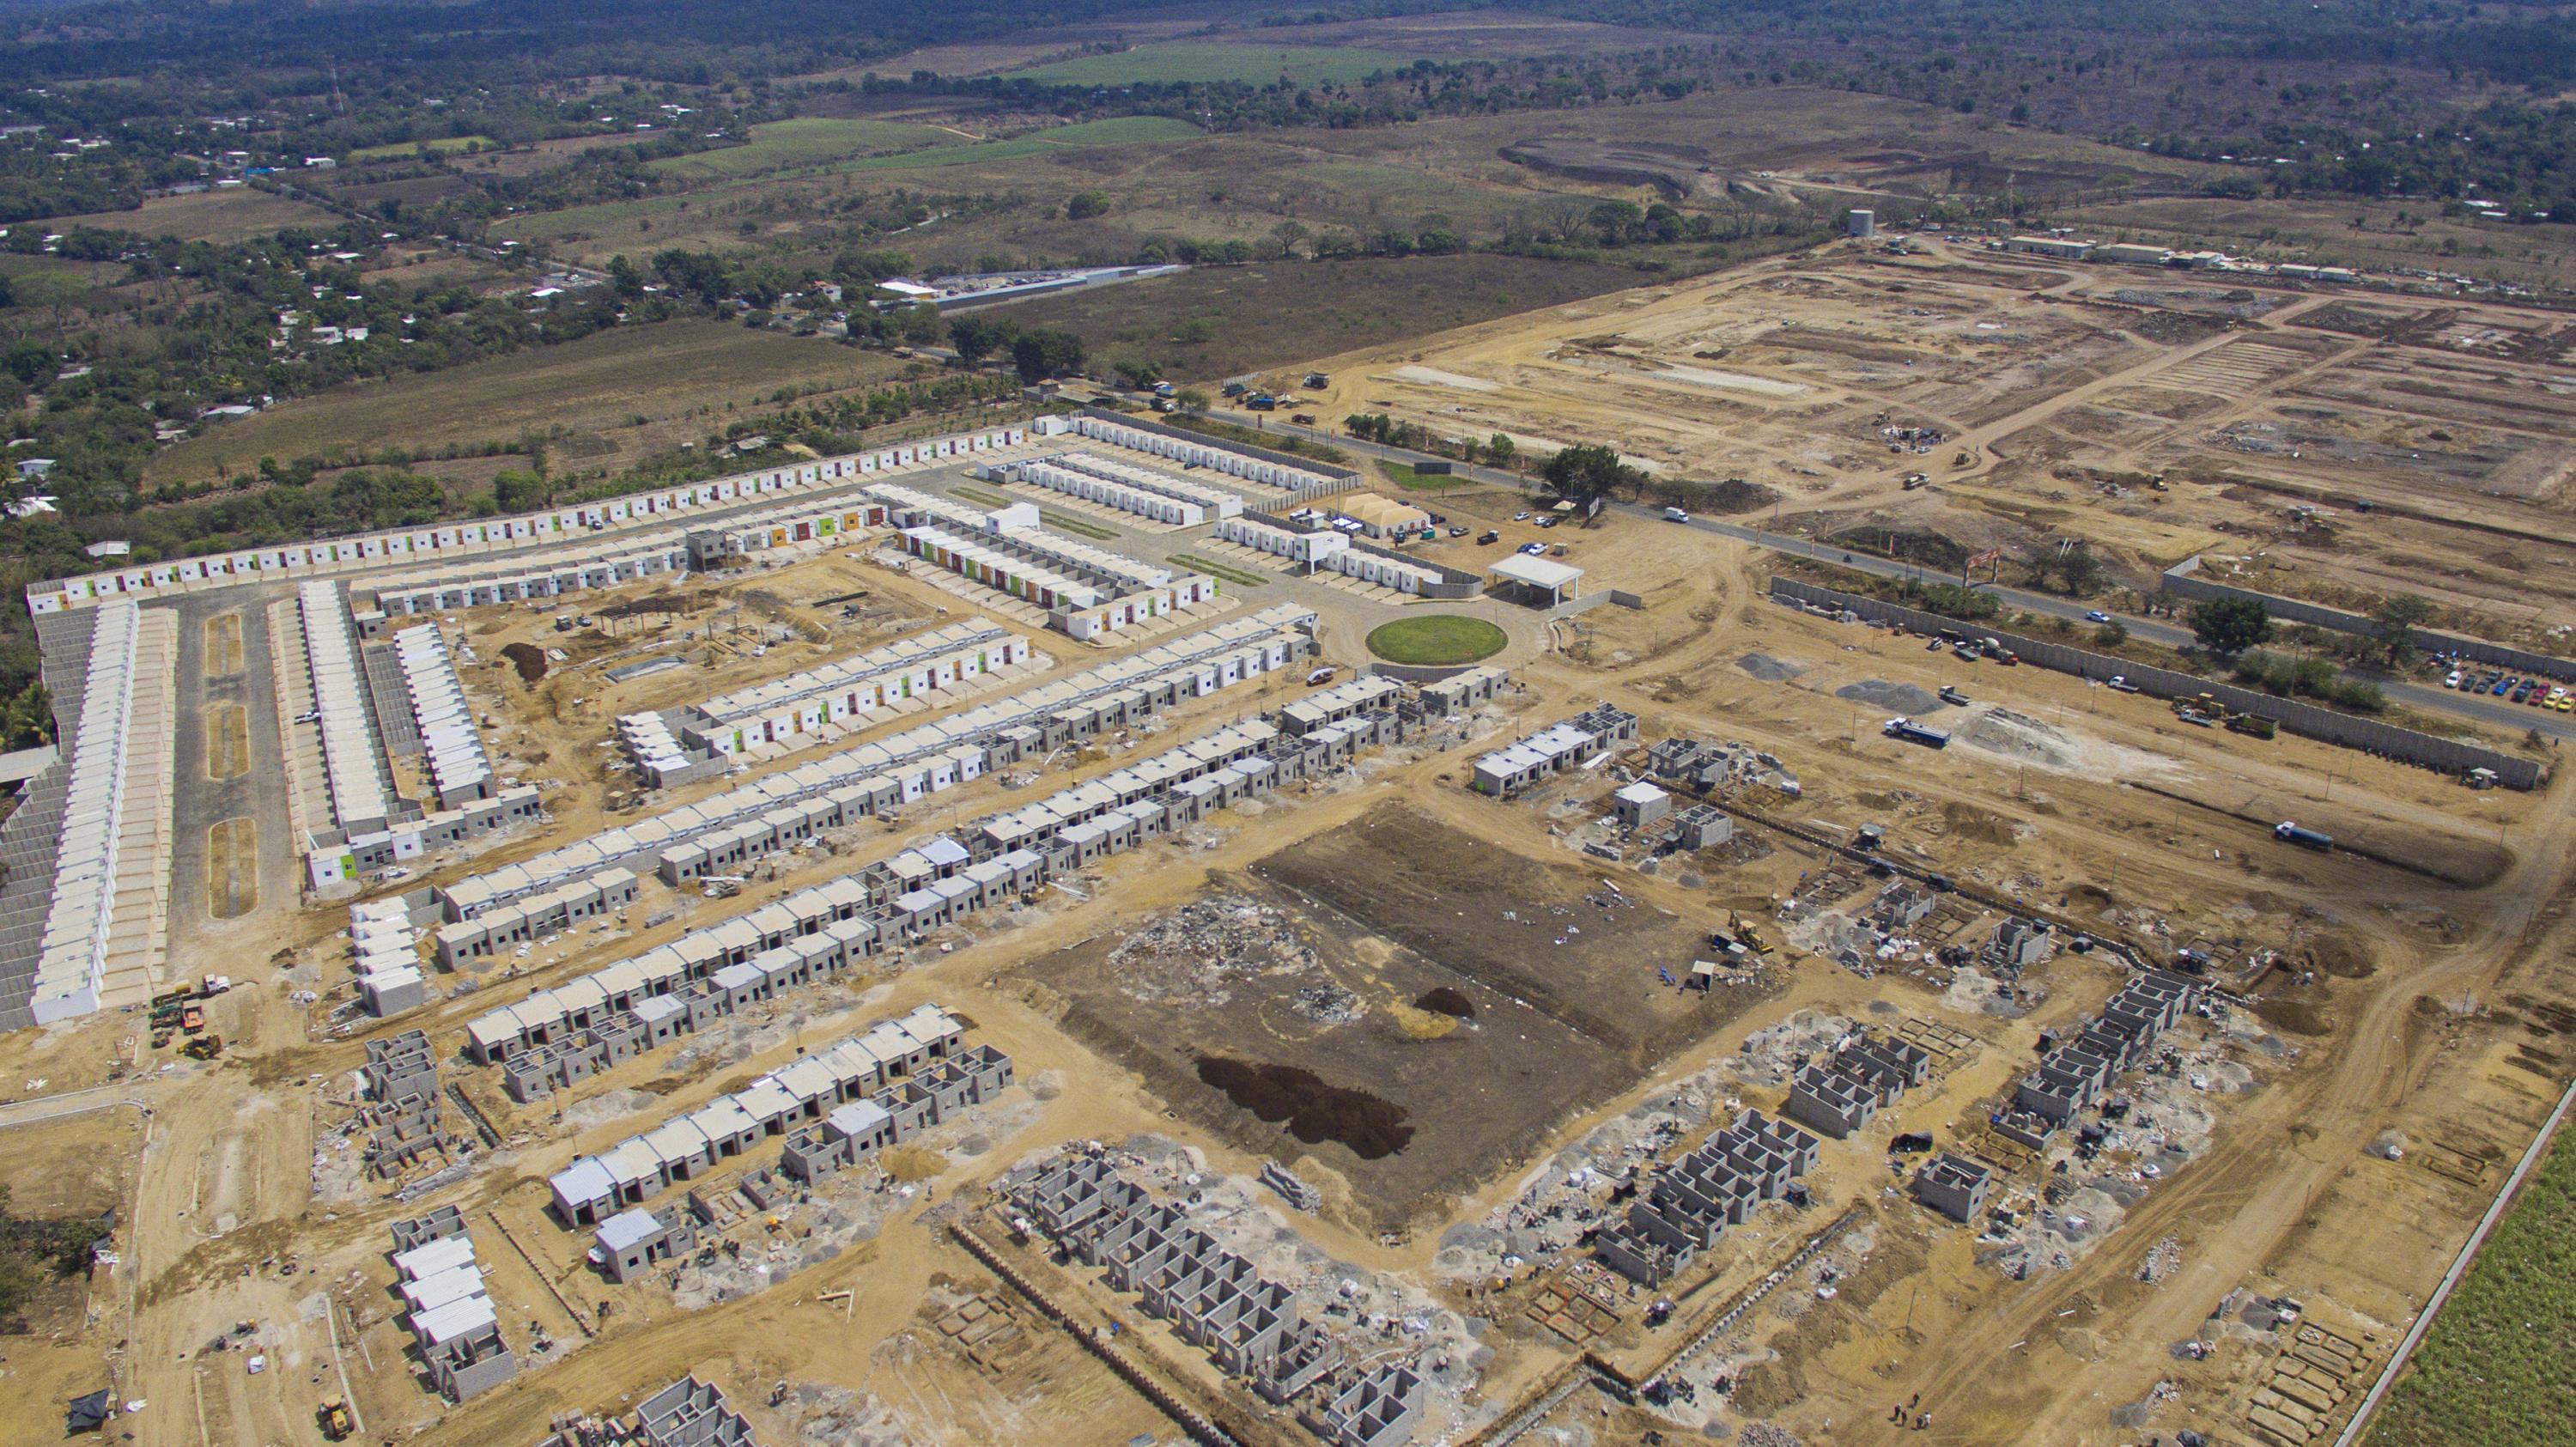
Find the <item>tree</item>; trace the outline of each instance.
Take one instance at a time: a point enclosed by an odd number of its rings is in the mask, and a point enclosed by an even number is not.
[[[2062,591],[2071,596],[2081,596],[2099,589],[2105,570],[2091,552],[2088,544],[2079,542],[2043,554],[2032,566],[2035,576],[2044,582],[2053,577]]]
[[[1508,468],[1515,459],[1517,451],[1516,442],[1507,434],[1499,431],[1493,434],[1486,447],[1487,454],[1496,465]]]
[[[2096,646],[2105,650],[2115,650],[2127,642],[2130,635],[2124,624],[2115,620],[2098,626],[2093,636]]]
[[[1284,220],[1271,229],[1270,238],[1273,252],[1280,260],[1298,260],[1312,238],[1311,229],[1296,220]]]
[[[1067,201],[1066,212],[1068,219],[1077,220],[1091,219],[1107,214],[1111,205],[1111,196],[1104,190],[1092,189],[1076,193]]]
[[[2415,629],[2430,618],[2433,612],[2433,603],[2419,595],[2407,593],[2392,596],[2384,600],[2370,617],[2379,630],[2380,641],[2386,646],[2389,665],[2394,668],[2420,645]]]
[[[634,298],[642,295],[645,282],[642,273],[628,257],[621,253],[612,257],[606,268],[618,295],[625,298]]]
[[[1159,363],[1147,359],[1133,358],[1122,358],[1112,364],[1113,370],[1122,382],[1132,388],[1142,388],[1149,387],[1162,380],[1162,369]]]
[[[1180,388],[1174,398],[1175,405],[1179,410],[1191,412],[1205,412],[1211,404],[1208,395],[1203,390],[1196,388]]]
[[[948,319],[948,343],[959,355],[962,361],[971,364],[1011,345],[1018,333],[1016,323],[1003,319],[988,319],[974,314]]]
[[[1014,364],[1023,380],[1033,382],[1049,377],[1079,371],[1085,359],[1085,348],[1080,338],[1069,332],[1050,329],[1024,331],[1011,343]]]
[[[2271,640],[2274,625],[2266,607],[2258,600],[2229,598],[2198,602],[2190,610],[2187,620],[2202,645],[2215,655],[2232,656]]]
[[[1642,473],[1622,462],[1614,448],[1598,444],[1567,447],[1550,457],[1542,472],[1550,491],[1562,500],[1575,502],[1588,523],[1601,502],[1621,487],[1633,487],[1642,480]]]

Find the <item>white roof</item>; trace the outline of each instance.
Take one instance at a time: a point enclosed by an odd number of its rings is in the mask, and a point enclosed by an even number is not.
[[[1583,569],[1529,555],[1515,554],[1489,566],[1488,572],[1536,587],[1559,591],[1571,585],[1583,575]]]
[[[1617,791],[1616,798],[1630,803],[1645,804],[1665,800],[1670,797],[1667,792],[1647,782],[1639,781]]]
[[[598,1243],[612,1254],[647,1241],[662,1230],[662,1224],[650,1210],[639,1207],[618,1214],[601,1225],[596,1232]]]
[[[430,1242],[395,1255],[394,1262],[404,1281],[416,1282],[474,1261],[474,1252],[470,1237],[460,1234]]]

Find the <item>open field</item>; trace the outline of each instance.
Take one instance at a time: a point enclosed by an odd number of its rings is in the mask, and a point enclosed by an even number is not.
[[[1163,42],[1116,53],[1089,55],[1010,72],[1011,77],[1052,84],[1111,86],[1134,83],[1221,82],[1267,85],[1286,78],[1304,86],[1356,80],[1375,72],[1399,69],[1416,57],[1400,52],[1338,47],[1236,43]]]
[[[756,404],[780,388],[850,388],[880,382],[900,372],[903,364],[881,354],[710,321],[680,321],[615,331],[432,374],[352,384],[218,427],[154,456],[150,477],[156,481],[248,472],[262,455],[287,459],[320,451],[397,445],[424,448],[461,440],[506,439],[563,426],[569,434],[553,444],[559,470],[616,467],[621,460],[719,431],[733,409]]]
[[[439,137],[423,141],[392,143],[354,149],[342,159],[353,162],[414,156],[424,150],[441,156],[468,154],[484,149],[497,149],[499,144],[487,136],[476,135],[461,137]]]
[[[2576,1308],[2565,1287],[2576,1267],[2576,1153],[2562,1137],[2486,1246],[2409,1365],[2364,1441],[2372,1447],[2438,1447],[2478,1441],[2510,1441],[2552,1447],[2576,1441],[2576,1423],[2562,1407],[2567,1391],[2567,1366],[2553,1346],[2576,1333]]]
[[[684,156],[662,158],[648,164],[651,170],[692,177],[734,177],[790,167],[830,163],[874,153],[917,150],[962,142],[956,133],[933,126],[853,118],[808,117],[769,123],[754,128],[746,144]]]
[[[148,198],[135,210],[57,217],[40,224],[59,230],[83,225],[134,232],[149,237],[174,236],[183,241],[232,242],[270,233],[291,226],[329,227],[337,218],[318,207],[243,185],[178,196]]]

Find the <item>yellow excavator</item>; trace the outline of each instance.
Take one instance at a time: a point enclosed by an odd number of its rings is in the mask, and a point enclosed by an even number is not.
[[[326,1440],[337,1442],[347,1439],[355,1430],[354,1417],[341,1395],[334,1394],[325,1397],[317,1409],[316,1418],[321,1431]]]

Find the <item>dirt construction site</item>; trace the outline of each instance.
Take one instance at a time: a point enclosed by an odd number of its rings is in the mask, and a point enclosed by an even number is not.
[[[1542,612],[1496,593],[1432,600],[1268,569],[1157,628],[1076,641],[1019,600],[903,557],[889,534],[581,594],[434,614],[495,775],[542,801],[533,822],[320,890],[301,882],[289,818],[312,810],[271,678],[292,590],[255,584],[177,598],[180,743],[169,940],[172,979],[227,974],[183,1036],[136,1007],[0,1034],[0,1170],[14,1214],[101,1220],[102,1254],[32,1299],[0,1374],[34,1419],[104,1387],[115,1441],[185,1447],[323,1440],[440,1443],[584,1442],[692,1374],[762,1443],[1606,1444],[1652,1441],[2302,1445],[2340,1432],[2565,1089],[2572,1010],[2569,783],[2498,789],[2310,738],[2193,727],[2161,700],[1772,597],[1778,553],[1628,506],[1542,533],[1523,490],[1466,476],[1427,500],[1450,524],[1562,549],[1582,596]],[[2536,649],[2562,605],[2570,334],[2547,317],[2037,263],[1937,241],[1913,257],[1836,248],[1316,364],[1332,416],[1371,410],[1541,448],[1608,435],[1658,478],[1749,481],[1820,534],[1893,530],[1967,553],[2079,532],[2147,574],[2193,554],[2247,558],[2268,590],[2337,600],[2401,583]],[[421,1001],[380,1019],[359,1008],[351,905],[429,898],[859,751],[1288,605],[1292,660],[812,830],[778,851],[692,876],[641,867],[614,902],[466,958],[420,943]],[[977,617],[1030,658],[650,788],[617,729]],[[435,1356],[433,1286],[396,1257],[398,1223],[460,1227],[509,1372]],[[1509,637],[1479,689],[1409,671],[1366,693],[1374,626],[1440,612],[1492,621]],[[743,986],[860,917],[792,923],[835,895],[913,912],[866,950]],[[610,1019],[618,979],[703,946],[726,951],[713,987]],[[1088,510],[1090,547],[1155,562],[1214,553],[1207,536]],[[794,1083],[862,1055],[871,1090],[765,1130]],[[1206,808],[1132,783],[1191,749],[1219,750],[1190,764]],[[1024,856],[993,843],[1045,801],[1060,831]],[[953,501],[990,495],[960,463],[905,479]],[[1454,534],[1417,551],[1462,570],[1488,562]],[[388,1101],[373,1084],[397,1056],[429,1070]]]
[[[1800,532],[1955,572],[1963,559],[1999,546],[2016,558],[2081,537],[2126,581],[2141,584],[2188,556],[2256,590],[2361,610],[2393,592],[2416,592],[2476,634],[2564,652],[2566,602],[2576,586],[2576,398],[2566,382],[2576,327],[2562,312],[2479,301],[2345,294],[2262,278],[2004,254],[1975,239],[1908,237],[1902,256],[1857,241],[1676,284],[1605,296],[1317,363],[1332,385],[1297,405],[1326,419],[1381,411],[1455,439],[1510,436],[1525,455],[1605,437],[1658,481],[1742,484],[1700,505],[1763,513]]]

